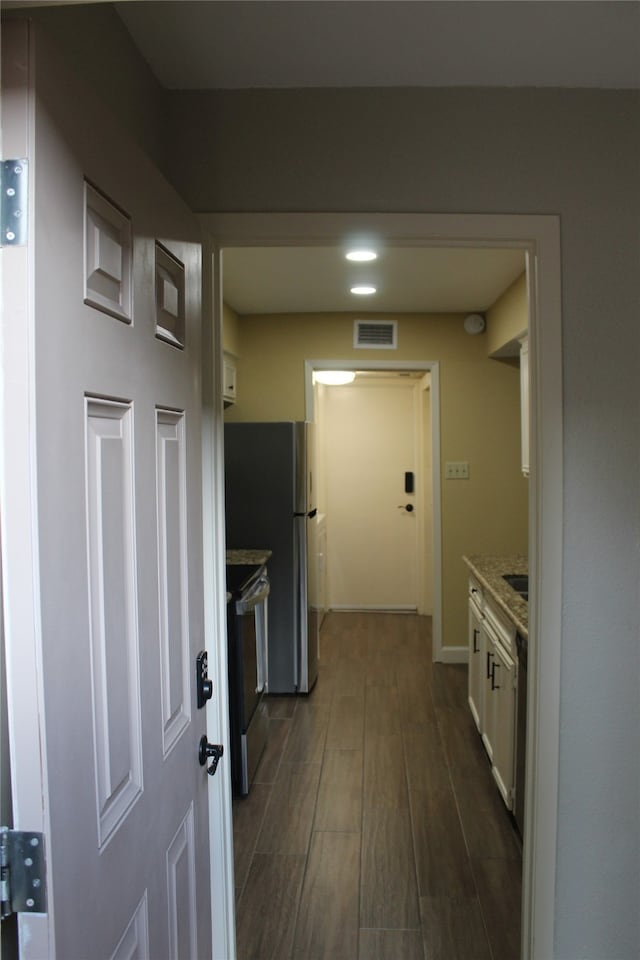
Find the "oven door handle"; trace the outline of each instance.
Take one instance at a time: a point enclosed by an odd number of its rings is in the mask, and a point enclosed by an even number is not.
[[[269,580],[265,578],[261,579],[257,582],[253,591],[249,594],[236,601],[236,612],[241,615],[248,613],[267,598],[270,592],[270,587]]]

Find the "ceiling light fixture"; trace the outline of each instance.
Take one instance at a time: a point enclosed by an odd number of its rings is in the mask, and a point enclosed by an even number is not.
[[[344,370],[316,370],[313,374],[313,381],[327,385],[344,385],[352,382],[355,378],[355,372]]]
[[[377,259],[377,254],[375,251],[363,249],[356,249],[346,253],[346,259],[356,262],[368,262]]]
[[[350,291],[351,293],[357,295],[371,295],[376,293],[376,287],[371,285],[362,284],[360,285],[351,286]]]

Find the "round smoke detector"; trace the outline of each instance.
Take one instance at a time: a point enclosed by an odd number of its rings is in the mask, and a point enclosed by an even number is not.
[[[479,313],[474,313],[467,315],[464,321],[464,329],[469,334],[475,335],[483,332],[485,328],[485,320],[483,315]]]

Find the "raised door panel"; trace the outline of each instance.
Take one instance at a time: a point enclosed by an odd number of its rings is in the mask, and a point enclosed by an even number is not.
[[[95,775],[99,847],[107,842],[143,790],[141,714],[139,667],[133,476],[132,411],[130,404],[86,399],[86,486],[91,675]]]
[[[189,667],[188,580],[185,482],[186,478],[185,435],[184,413],[159,408],[156,412],[156,477],[160,654],[162,697],[162,730],[163,752],[165,756],[188,726],[191,718]]]

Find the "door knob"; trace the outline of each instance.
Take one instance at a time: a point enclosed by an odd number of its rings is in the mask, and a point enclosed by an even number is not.
[[[206,735],[203,735],[199,742],[199,750],[198,754],[200,766],[204,766],[211,757],[211,762],[207,768],[207,773],[212,777],[216,772],[220,758],[223,756],[224,750],[223,746],[218,744],[212,744],[208,742]]]
[[[413,512],[414,508],[414,507],[412,503],[406,503],[408,504],[404,504],[398,505],[398,509],[402,509],[409,513]]]

